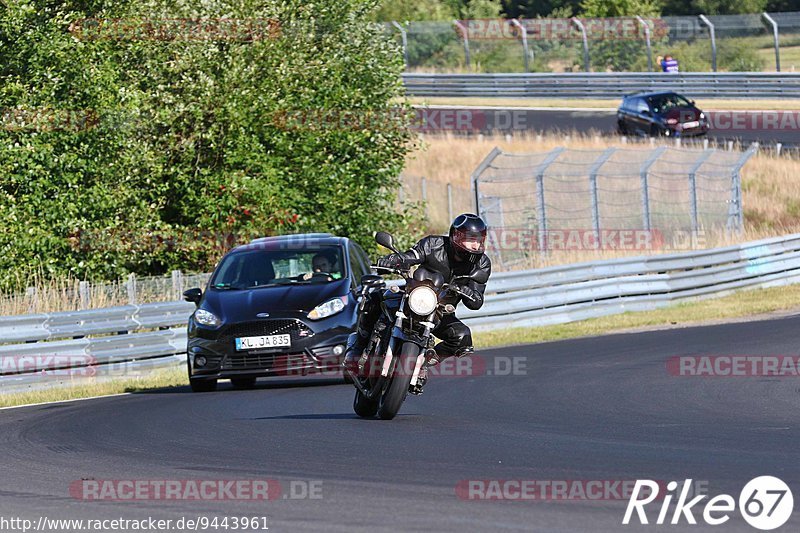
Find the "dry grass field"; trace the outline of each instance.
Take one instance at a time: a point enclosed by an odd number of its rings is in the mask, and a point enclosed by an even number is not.
[[[472,138],[449,136],[427,136],[421,142],[420,148],[408,156],[405,172],[411,176],[425,176],[429,184],[429,198],[434,199],[430,191],[439,183],[451,183],[455,188],[470,189],[470,174],[495,146],[505,151],[519,153],[548,151],[559,146],[589,150],[601,150],[611,146],[632,148],[631,144],[626,145],[618,138],[574,134],[567,136],[518,136],[507,138],[503,136]],[[800,161],[761,151],[748,161],[742,171],[743,204],[745,211],[744,233],[735,239],[736,242],[796,232],[800,232]]]

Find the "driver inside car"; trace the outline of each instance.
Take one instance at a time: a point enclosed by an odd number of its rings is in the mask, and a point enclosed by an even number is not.
[[[329,257],[321,252],[313,256],[312,261],[312,271],[303,275],[303,280],[308,280],[312,278],[315,273],[320,274],[328,274],[328,281],[341,278],[341,273],[334,269],[334,267]]]

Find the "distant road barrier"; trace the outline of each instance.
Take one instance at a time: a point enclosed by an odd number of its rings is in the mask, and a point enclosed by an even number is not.
[[[738,289],[774,286],[800,282],[800,233],[721,248],[680,253],[608,260],[521,271],[496,273],[489,282],[485,305],[478,311],[460,310],[459,316],[476,331],[563,323],[630,311],[652,309],[685,299],[719,296]],[[71,381],[78,377],[126,377],[137,372],[182,364],[185,360],[187,319],[194,309],[194,304],[178,301],[72,312],[0,317],[0,393],[21,388],[40,388]]]
[[[692,98],[800,98],[800,73],[770,73],[748,72],[744,73],[538,73],[500,74],[427,74],[405,73],[403,78],[408,96],[420,97],[554,97],[599,98],[620,97],[624,95],[642,91],[673,90]]]

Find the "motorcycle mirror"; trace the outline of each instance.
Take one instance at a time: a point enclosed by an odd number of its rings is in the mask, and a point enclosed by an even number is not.
[[[379,231],[375,235],[375,241],[380,245],[391,250],[396,253],[399,253],[394,244],[393,236],[387,232]]]

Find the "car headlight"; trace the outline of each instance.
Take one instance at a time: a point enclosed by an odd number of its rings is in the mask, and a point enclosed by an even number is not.
[[[309,319],[316,320],[329,317],[343,310],[348,302],[348,298],[346,294],[345,296],[337,297],[321,304],[317,306],[307,314]]]
[[[699,119],[703,120],[704,118],[705,120],[705,116],[704,112],[701,112],[699,115]]]
[[[412,290],[408,298],[408,303],[411,310],[416,314],[426,316],[433,312],[437,306],[438,300],[436,292],[428,286],[419,286]]]
[[[220,319],[212,313],[203,309],[197,309],[194,314],[194,318],[196,322],[202,325],[214,327],[218,327],[221,323]]]

